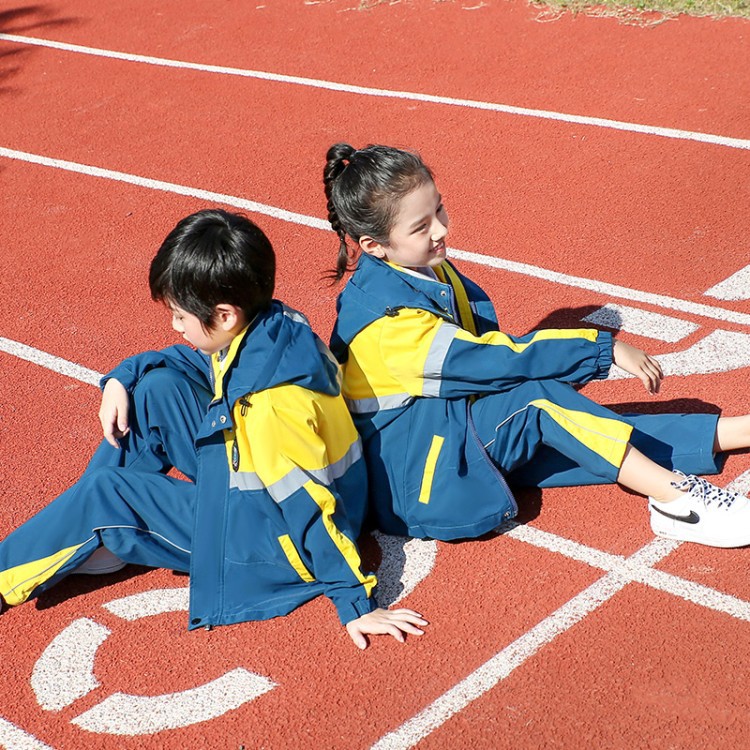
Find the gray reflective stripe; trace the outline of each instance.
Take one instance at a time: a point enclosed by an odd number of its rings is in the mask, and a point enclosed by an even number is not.
[[[283,309],[283,314],[296,322],[306,325],[307,327],[311,327],[308,320],[303,314],[296,310],[286,305],[282,305]]]
[[[376,398],[358,399],[346,399],[347,405],[351,413],[361,414],[402,407],[407,405],[413,401],[414,397],[407,393],[400,393]]]
[[[306,470],[296,467],[286,475],[266,488],[256,472],[232,472],[230,476],[230,487],[246,490],[259,490],[266,489],[274,500],[278,503],[282,502],[303,486],[311,479],[327,486],[332,484],[335,480],[343,476],[346,472],[362,455],[361,442],[358,440],[350,446],[346,454],[336,462],[319,470]]]
[[[424,365],[423,378],[424,376],[423,396],[436,397],[440,395],[440,388],[442,377],[442,370],[449,348],[455,337],[459,327],[449,323],[443,323],[439,328],[430,347]]]
[[[265,486],[255,472],[230,472],[230,488],[236,488],[242,490],[262,490]]]

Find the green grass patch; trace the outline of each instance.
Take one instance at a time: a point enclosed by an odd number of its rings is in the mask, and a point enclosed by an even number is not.
[[[630,2],[619,0],[547,0],[540,2],[530,0],[530,4],[546,16],[552,18],[555,14],[568,12],[607,17],[615,17],[626,23],[645,25],[656,24],[681,14],[701,17],[724,18],[733,17],[750,18],[750,0],[634,0]]]
[[[567,13],[580,14],[602,17],[615,17],[625,23],[648,26],[657,24],[682,14],[700,17],[725,18],[750,18],[750,0],[527,0],[529,5],[539,12],[539,20],[552,20]],[[360,11],[379,5],[392,5],[409,0],[358,0]],[[476,7],[509,0],[432,0],[436,2],[455,2]],[[311,2],[324,2],[327,0],[307,0]]]

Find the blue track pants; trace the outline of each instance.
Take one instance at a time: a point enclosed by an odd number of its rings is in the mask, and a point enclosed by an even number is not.
[[[81,565],[99,546],[104,546],[122,560],[148,566],[189,571],[195,489],[194,483],[165,475],[174,466],[192,481],[196,475],[196,454],[194,440],[212,395],[187,377],[166,368],[151,370],[138,384],[132,395],[129,415],[130,431],[116,450],[104,440],[78,481],[0,543],[0,593],[9,605],[18,604],[44,591]]]
[[[510,482],[519,486],[555,487],[610,483],[616,481],[626,446],[630,443],[649,458],[665,467],[695,474],[713,474],[721,470],[713,450],[718,415],[705,414],[619,415],[587,398],[567,384],[556,381],[527,381],[509,391],[480,398],[472,405],[472,416],[479,436],[493,460],[507,475]]]

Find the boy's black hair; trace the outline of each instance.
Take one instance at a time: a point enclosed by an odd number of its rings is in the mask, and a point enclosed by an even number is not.
[[[219,304],[230,304],[241,308],[249,321],[261,310],[269,305],[273,295],[275,280],[275,256],[271,243],[261,229],[245,216],[218,209],[206,209],[188,216],[181,220],[165,239],[150,265],[149,284],[152,298],[157,301],[175,305],[198,318],[207,330],[213,329],[215,308]]]
[[[409,193],[433,180],[432,172],[417,153],[387,146],[371,145],[359,150],[346,143],[336,143],[327,152],[323,177],[329,221],[339,238],[339,248],[336,267],[331,275],[337,282],[350,267],[350,255],[346,241],[347,233],[356,243],[366,234],[382,244],[387,244],[389,235],[397,216],[400,201]]]

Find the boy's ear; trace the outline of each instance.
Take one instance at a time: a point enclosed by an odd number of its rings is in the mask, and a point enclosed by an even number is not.
[[[360,236],[359,243],[358,243],[362,251],[368,254],[382,259],[386,255],[384,246],[368,235]]]
[[[220,303],[215,308],[215,315],[216,325],[224,331],[230,331],[240,324],[244,325],[245,319],[245,315],[240,307],[226,303]]]

